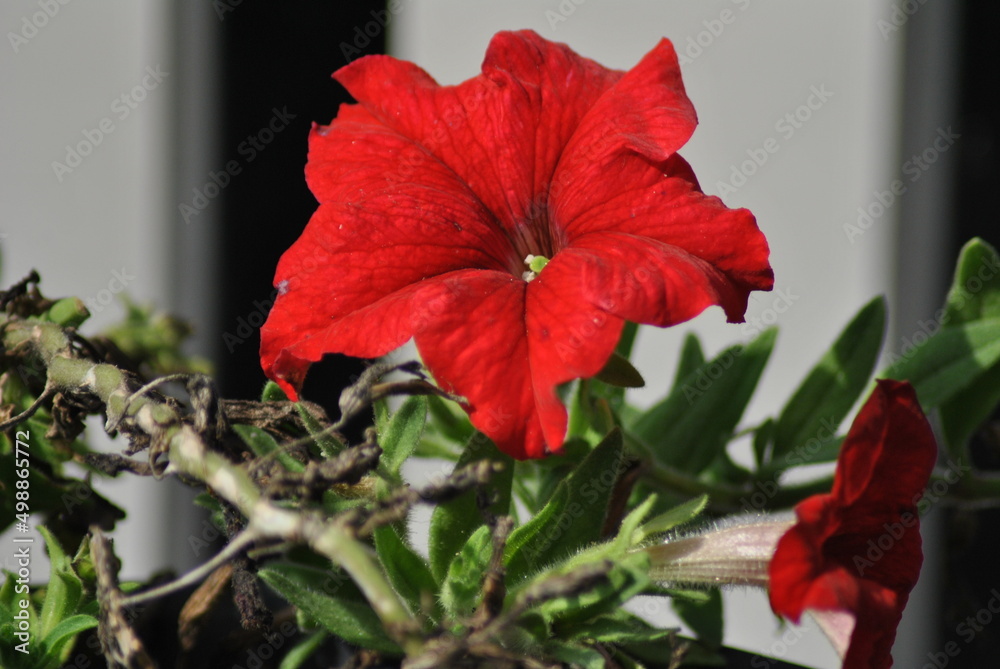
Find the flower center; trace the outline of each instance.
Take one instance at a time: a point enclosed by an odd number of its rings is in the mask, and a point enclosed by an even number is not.
[[[524,262],[525,265],[528,269],[522,273],[522,279],[529,281],[533,280],[542,270],[548,263],[549,259],[543,256],[530,254],[525,257]]]

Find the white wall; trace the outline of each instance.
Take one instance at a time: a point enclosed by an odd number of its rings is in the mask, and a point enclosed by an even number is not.
[[[124,291],[133,298],[167,308],[174,268],[171,250],[179,234],[173,220],[177,203],[173,195],[173,115],[178,76],[173,67],[173,45],[170,41],[171,4],[162,0],[75,0],[5,0],[0,6],[0,87],[4,103],[0,109],[0,239],[3,259],[2,282],[6,286],[36,267],[41,274],[43,293],[55,297],[76,295],[88,302],[94,315],[84,332],[94,332],[120,318],[124,311],[111,294]],[[171,564],[190,563],[195,559],[190,549],[172,555],[171,547],[187,545],[181,514],[166,514],[174,482],[133,481],[98,481],[95,487],[127,507],[131,515],[114,534],[125,577],[141,577]],[[43,564],[33,565],[38,578],[44,578]]]
[[[681,61],[685,84],[700,117],[700,126],[682,153],[692,164],[706,192],[720,194],[724,181],[740,187],[724,196],[727,205],[750,207],[769,240],[776,279],[774,293],[755,294],[747,316],[780,325],[779,341],[758,395],[745,417],[749,423],[774,413],[848,320],[869,298],[892,291],[894,262],[892,243],[899,206],[892,206],[862,235],[849,240],[844,224],[857,224],[857,207],[866,207],[901,174],[896,144],[899,134],[902,33],[880,30],[877,21],[890,18],[890,2],[858,0],[818,3],[748,0],[678,1],[510,0],[503,2],[438,1],[421,3],[403,1],[391,25],[391,53],[421,65],[443,84],[457,83],[477,74],[489,37],[499,30],[529,28],[607,66],[628,69],[664,35],[689,62]],[[825,668],[840,665],[814,623],[788,646],[777,635],[778,626],[762,593],[741,590],[728,595],[726,643]],[[713,308],[687,325],[668,330],[641,330],[635,362],[649,385],[632,397],[645,405],[660,397],[670,382],[682,336],[692,328],[700,334],[709,354],[753,334],[755,326],[726,325],[720,309]],[[759,167],[748,163],[746,183],[732,176],[771,137],[779,148]],[[818,89],[832,94],[814,110],[800,109]],[[810,118],[794,126],[781,119],[797,112]],[[920,642],[904,638],[899,645],[920,648]]]

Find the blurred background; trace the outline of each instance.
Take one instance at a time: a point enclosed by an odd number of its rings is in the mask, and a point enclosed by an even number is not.
[[[328,75],[359,56],[386,52],[418,63],[445,85],[475,76],[490,36],[499,30],[529,28],[607,66],[628,69],[664,35],[674,42],[701,125],[681,153],[691,162],[706,191],[754,212],[771,245],[776,291],[753,296],[746,325],[726,325],[718,308],[673,331],[641,330],[636,362],[649,384],[632,399],[646,405],[665,391],[684,332],[698,331],[709,354],[777,323],[781,329],[775,357],[746,421],[773,414],[853,314],[876,294],[888,295],[892,324],[884,351],[898,354],[920,333],[929,334],[959,247],[973,234],[1000,244],[1000,227],[990,205],[996,161],[998,42],[991,33],[1000,23],[1000,5],[983,0],[844,0],[824,3],[787,0],[564,0],[329,2],[264,3],[247,0],[4,0],[0,14],[6,44],[0,46],[0,242],[5,286],[37,267],[47,296],[80,295],[94,314],[90,332],[121,319],[120,293],[190,319],[196,329],[191,351],[212,359],[227,397],[256,398],[264,381],[257,358],[258,332],[274,296],[270,281],[279,256],[298,236],[316,205],[302,178],[309,124],[328,123],[348,96]],[[956,625],[984,607],[995,584],[996,549],[985,549],[997,518],[991,511],[961,516],[935,508],[927,518],[925,570],[897,638],[896,667],[922,667],[951,640],[960,644],[951,666],[977,666],[1000,653],[997,630],[961,636]],[[126,575],[141,576],[164,567],[184,568],[205,558],[193,549],[201,520],[168,510],[186,494],[175,485],[108,482],[100,488],[133,511],[115,537]],[[782,631],[760,592],[728,594],[727,644],[820,667],[838,665],[814,624],[798,635]],[[332,409],[343,382],[362,367],[358,361],[331,358],[311,374],[305,395]],[[996,455],[983,448],[979,465],[996,468]]]

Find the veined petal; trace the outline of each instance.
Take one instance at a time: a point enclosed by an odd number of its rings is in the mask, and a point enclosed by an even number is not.
[[[730,322],[741,322],[746,309],[749,290],[732,281],[714,265],[680,247],[667,244],[648,238],[617,232],[589,234],[576,239],[571,247],[563,250],[557,258],[576,276],[585,300],[607,312],[633,322],[667,326],[689,320],[710,306],[719,305],[723,307]]]
[[[544,204],[552,174],[570,136],[593,105],[623,74],[576,55],[567,45],[546,41],[531,31],[499,32],[490,43],[482,67],[482,74],[457,86],[440,86],[417,66],[386,56],[368,56],[348,65],[334,75],[366,110],[388,127],[409,138],[454,170],[508,229],[538,220],[538,209]]]
[[[769,251],[767,243],[752,214],[744,209],[728,209],[718,198],[701,194],[686,162],[678,155],[656,166],[634,155],[625,155],[616,161],[612,170],[596,170],[590,167],[575,174],[559,192],[553,203],[554,218],[564,230],[570,247],[588,244],[588,234],[614,232],[655,240],[676,249],[712,268],[713,280],[720,294],[726,293],[731,296],[723,306],[731,322],[742,322],[749,292],[753,290],[770,290],[773,285],[773,272],[768,262]],[[660,321],[641,321],[667,324]]]
[[[500,449],[516,458],[541,457],[545,453],[540,414],[536,404],[531,375],[529,347],[524,325],[526,283],[512,276],[495,272],[467,271],[455,275],[435,297],[441,307],[440,313],[425,322],[414,340],[425,363],[442,387],[465,398],[471,422],[495,442]]]
[[[341,145],[347,165],[358,152],[376,150],[376,155],[359,158],[357,170],[348,170],[326,189],[340,188],[339,198],[320,206],[302,235],[280,260],[274,281],[281,291],[261,332],[262,366],[294,396],[309,362],[316,361],[325,353],[340,353],[362,357],[375,357],[393,350],[413,335],[409,302],[428,279],[471,267],[507,272],[518,270],[512,247],[475,196],[441,162],[427,161],[408,181],[380,178],[380,174],[392,174],[394,149],[412,144],[394,133],[368,134],[364,148],[352,149],[338,132],[323,136],[314,128],[313,143]],[[366,160],[376,166],[364,168]]]
[[[697,117],[693,106],[686,94],[676,53],[670,41],[663,38],[654,49],[647,54],[596,102],[580,123],[567,145],[558,171],[572,173],[596,167],[607,167],[607,161],[625,151],[632,152],[650,161],[659,162],[669,159],[691,136],[697,124]]]

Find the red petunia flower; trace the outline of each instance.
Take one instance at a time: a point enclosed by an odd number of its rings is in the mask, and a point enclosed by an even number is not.
[[[676,53],[665,39],[628,72],[609,70],[529,31],[498,33],[490,43],[480,75],[457,86],[441,86],[415,65],[385,56],[363,57],[333,74],[358,101],[342,107],[332,124],[312,128],[306,178],[320,205],[300,238],[281,258],[274,281],[280,293],[262,331],[261,359],[264,370],[294,398],[310,364],[331,352],[369,358],[386,354],[412,338],[438,384],[465,398],[472,423],[515,458],[538,457],[560,448],[566,431],[566,411],[554,392],[557,384],[598,374],[612,353],[625,320],[667,326],[688,320],[713,304],[721,306],[730,322],[742,322],[750,290],[769,290],[773,283],[766,241],[748,210],[729,210],[716,198],[703,195],[688,164],[675,153],[690,137],[697,119],[682,85]]]
[[[891,648],[908,596],[918,578],[922,561],[917,505],[937,458],[936,442],[911,385],[904,382],[882,380],[859,413],[842,446],[831,494],[811,496],[795,507],[797,522],[779,541],[769,568],[771,605],[775,612],[797,623],[804,611],[810,611],[844,660],[844,669],[863,668],[881,669],[892,666]]]

